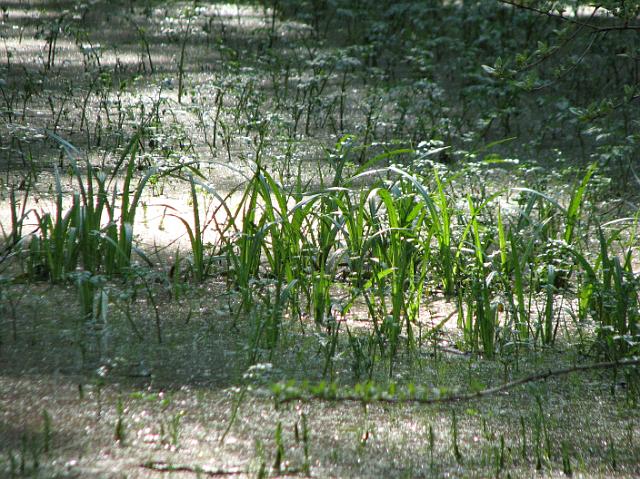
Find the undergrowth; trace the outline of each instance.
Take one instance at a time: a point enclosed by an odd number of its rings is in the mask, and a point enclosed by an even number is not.
[[[630,191],[639,181],[632,161],[637,155],[637,82],[625,31],[615,35],[596,29],[586,36],[577,24],[551,16],[545,21],[531,11],[484,2],[280,2],[252,5],[208,2],[70,3],[62,11],[45,2],[41,16],[30,2],[2,9],[5,39],[0,76],[0,153],[7,169],[2,187],[2,242],[0,256],[1,350],[27,347],[22,337],[36,338],[44,326],[52,349],[73,351],[61,364],[93,379],[98,392],[109,373],[136,357],[169,357],[176,347],[176,363],[186,368],[189,340],[194,354],[205,351],[207,341],[231,340],[230,382],[238,388],[224,440],[250,394],[267,391],[280,404],[295,401],[357,402],[365,410],[354,454],[366,448],[372,427],[365,415],[370,405],[472,401],[493,394],[497,383],[469,376],[451,385],[437,372],[452,356],[461,358],[463,368],[502,368],[506,385],[522,386],[514,376],[525,370],[536,380],[599,368],[623,378],[627,404],[638,402],[637,358],[639,345],[638,210]],[[487,445],[475,466],[498,477],[510,468],[560,469],[573,475],[577,447],[567,437],[553,443],[544,404],[538,399],[536,412],[496,434],[483,425]],[[283,424],[274,421],[273,457],[256,441],[257,474],[311,474],[310,424],[304,412],[295,421],[295,459],[289,463]],[[51,453],[52,417],[45,409],[42,435],[22,435],[19,448],[10,448],[4,467],[14,477],[39,468],[42,457]],[[20,314],[44,285],[64,299],[60,333]],[[149,202],[162,209],[161,221],[176,220],[169,245],[143,243]],[[162,445],[179,449],[182,411],[160,419]],[[99,28],[108,6],[115,24],[129,26],[119,46],[103,43]],[[461,467],[467,460],[460,441],[458,409],[451,409],[450,433],[453,461]],[[126,405],[118,398],[114,440],[124,447],[128,440]],[[431,471],[437,471],[434,430],[429,424],[426,442]],[[538,375],[524,364],[552,365],[557,355],[564,370]],[[23,37],[39,42],[41,53],[34,59],[22,50]],[[177,67],[163,61],[157,37],[177,60]],[[168,472],[173,466],[151,461],[143,467]],[[168,201],[175,190],[184,193],[181,208]],[[611,441],[607,460],[616,468],[616,445]],[[613,72],[611,83],[589,73],[595,71]],[[174,308],[181,312],[180,326],[166,316]],[[153,376],[141,360],[138,378]],[[207,55],[214,55],[216,69],[206,70]],[[34,13],[19,19],[18,9]],[[608,16],[596,28],[609,28]],[[185,466],[175,471],[200,472]]]

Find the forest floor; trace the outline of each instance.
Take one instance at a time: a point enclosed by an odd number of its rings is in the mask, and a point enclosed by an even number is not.
[[[530,203],[541,226],[533,231],[570,239],[565,222],[574,190],[593,162],[601,165],[585,194],[580,245],[598,255],[597,225],[633,224],[607,243],[621,257],[629,252],[630,300],[637,316],[637,186],[626,150],[602,148],[602,129],[586,133],[567,105],[575,100],[556,91],[541,100],[496,93],[498,86],[485,78],[473,52],[454,58],[459,39],[434,36],[422,51],[404,51],[402,60],[386,57],[384,31],[375,43],[351,42],[362,34],[343,10],[339,26],[312,15],[281,14],[250,3],[14,0],[0,2],[0,208],[3,248],[0,257],[0,476],[45,478],[354,477],[638,477],[640,473],[640,392],[636,367],[576,367],[610,361],[635,361],[635,330],[630,328],[624,355],[603,354],[599,325],[582,311],[579,286],[529,281],[527,341],[509,331],[507,289],[492,290],[496,354],[476,337],[481,326],[464,326],[473,301],[463,294],[447,294],[437,274],[429,275],[408,328],[376,343],[392,311],[389,291],[366,296],[395,269],[365,270],[356,290],[346,281],[353,258],[338,258],[324,308],[314,317],[317,298],[300,299],[282,313],[275,339],[264,339],[261,319],[274,313],[274,273],[267,265],[275,240],[253,254],[263,259],[250,282],[252,308],[238,285],[227,248],[255,218],[237,219],[232,239],[225,237],[231,213],[242,210],[257,164],[271,175],[273,189],[252,207],[264,210],[280,184],[292,216],[322,192],[380,184],[395,192],[390,169],[337,185],[338,170],[356,176],[371,158],[381,155],[370,167],[401,167],[430,179],[435,199],[440,173],[457,227],[473,231],[476,215],[466,223],[462,218],[476,204],[496,204],[497,215],[483,217],[484,260],[500,262],[497,223],[517,220],[529,203],[518,196],[523,189],[539,191],[557,203]],[[88,284],[80,263],[55,280],[45,257],[41,264],[30,246],[41,233],[44,214],[70,211],[84,174],[95,186],[104,172],[110,199],[118,205],[128,178],[142,187],[133,227],[137,255],[126,273],[92,275]],[[456,253],[472,258],[455,273],[464,276],[481,246],[463,235]],[[195,240],[186,232],[197,228],[208,262],[205,276],[197,278]],[[521,383],[475,398],[464,396],[530,377]],[[468,21],[490,36],[482,10]],[[354,146],[347,159],[340,139],[349,133]],[[491,6],[495,21],[505,21],[509,11]],[[323,212],[309,230],[320,236]],[[534,262],[546,276],[549,265],[542,258]],[[378,323],[370,312],[385,311]],[[638,122],[633,111],[623,121]]]

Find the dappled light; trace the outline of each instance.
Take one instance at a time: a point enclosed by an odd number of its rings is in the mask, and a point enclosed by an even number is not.
[[[640,473],[639,375],[640,263],[638,258],[640,81],[637,2],[460,1],[324,0],[170,0],[9,0],[0,3],[0,476],[13,478],[302,477],[637,477]]]

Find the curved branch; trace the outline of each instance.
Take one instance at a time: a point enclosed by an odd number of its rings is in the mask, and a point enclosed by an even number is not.
[[[567,22],[587,28],[595,32],[621,31],[630,30],[640,30],[640,25],[635,24],[631,25],[626,24],[622,25],[617,25],[605,27],[600,27],[596,25],[567,17],[561,14],[557,14],[550,11],[519,3],[512,0],[496,0],[500,3],[512,6],[520,9],[529,11],[555,19]],[[602,6],[598,6],[594,7],[596,11]],[[591,18],[595,15],[592,14],[590,18]]]
[[[152,470],[157,472],[172,473],[177,473],[184,472],[207,476],[211,477],[228,476],[249,474],[250,471],[241,469],[235,470],[214,469],[209,469],[197,466],[182,464],[174,464],[162,461],[149,461],[139,465],[142,468]]]
[[[579,64],[583,61],[587,54],[591,49],[596,40],[598,31],[593,34],[591,40],[583,52],[580,56],[571,67],[564,71],[559,76],[552,80],[542,85],[532,89],[531,91],[538,91],[549,87],[556,83],[561,79],[567,76],[571,72],[576,69]]]
[[[306,393],[292,394],[282,398],[276,398],[277,402],[284,403],[299,400],[305,401],[314,400],[326,400],[336,402],[390,403],[395,404],[406,404],[410,403],[421,404],[439,404],[469,401],[482,398],[500,393],[528,383],[535,382],[576,372],[581,372],[602,369],[613,369],[623,367],[636,366],[640,364],[640,359],[634,357],[633,359],[595,363],[591,364],[574,366],[560,369],[544,371],[491,388],[484,389],[476,392],[434,397],[405,397],[391,396],[383,393],[371,398],[367,398],[360,394],[350,392],[343,395],[329,396],[314,395]]]

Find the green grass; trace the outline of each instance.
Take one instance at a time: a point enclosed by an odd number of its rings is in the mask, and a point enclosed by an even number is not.
[[[569,22],[491,3],[370,2],[161,2],[149,1],[80,4],[25,1],[7,6],[1,13],[0,94],[0,214],[2,229],[0,260],[0,473],[13,477],[152,477],[156,474],[349,477],[519,477],[527,476],[634,477],[638,475],[638,277],[637,198],[632,160],[637,157],[635,64],[624,29],[587,35]],[[605,28],[616,19],[594,17],[587,20]]]

